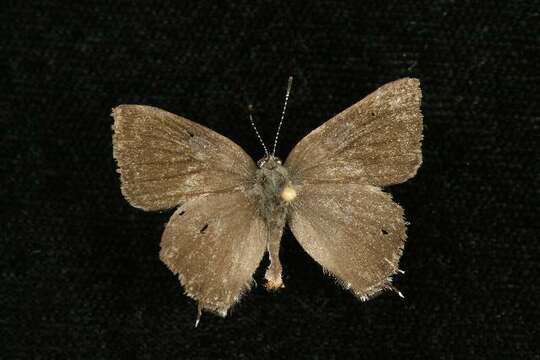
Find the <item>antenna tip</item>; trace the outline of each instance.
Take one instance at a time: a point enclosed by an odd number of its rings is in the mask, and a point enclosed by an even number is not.
[[[251,112],[253,111],[253,105],[252,104],[248,104],[248,111]]]

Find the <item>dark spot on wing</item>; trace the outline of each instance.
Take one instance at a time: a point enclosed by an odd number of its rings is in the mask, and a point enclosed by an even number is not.
[[[208,224],[205,224],[200,230],[200,232],[201,234],[205,232],[207,230],[208,226]]]

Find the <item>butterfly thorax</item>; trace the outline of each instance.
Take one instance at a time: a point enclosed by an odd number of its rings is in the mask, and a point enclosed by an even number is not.
[[[259,209],[262,216],[268,224],[282,221],[285,217],[288,203],[288,198],[283,196],[284,192],[290,191],[291,187],[287,169],[281,165],[281,161],[277,158],[272,156],[268,156],[260,160],[258,163],[259,168],[256,173],[256,180],[255,189],[259,196]]]

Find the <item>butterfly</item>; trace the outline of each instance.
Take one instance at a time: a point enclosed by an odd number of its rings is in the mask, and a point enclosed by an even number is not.
[[[381,187],[404,182],[415,175],[422,161],[421,144],[422,136],[421,91],[418,79],[406,78],[387,83],[360,101],[338,114],[304,137],[292,150],[284,163],[274,154],[292,83],[291,77],[272,153],[269,153],[256,128],[250,113],[250,119],[265,150],[265,156],[256,163],[241,147],[225,137],[195,122],[155,107],[139,105],[121,105],[113,109],[113,153],[120,174],[122,194],[132,206],[148,211],[154,211],[176,208],[165,228],[161,241],[160,258],[179,279],[187,295],[198,302],[197,326],[203,310],[225,317],[229,310],[254,283],[253,275],[266,252],[271,263],[265,272],[266,288],[271,291],[283,287],[282,268],[279,258],[280,243],[285,223],[289,226],[302,248],[344,287],[361,300],[366,300],[386,289],[393,289],[392,276],[401,271],[398,266],[406,238],[406,224],[403,210]]]

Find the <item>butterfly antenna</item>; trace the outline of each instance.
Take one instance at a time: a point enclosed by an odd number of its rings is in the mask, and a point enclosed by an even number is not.
[[[253,128],[259,140],[262,145],[265,152],[266,157],[270,156],[267,148],[257,128],[253,119],[252,113],[253,111],[253,107],[250,103],[248,106],[249,116],[250,121]]]
[[[284,104],[282,112],[280,121],[277,129],[276,136],[274,142],[272,154],[272,156],[275,156],[275,153],[280,132],[284,119],[287,105],[292,85],[293,79],[291,75],[288,79],[287,91],[286,92]]]

